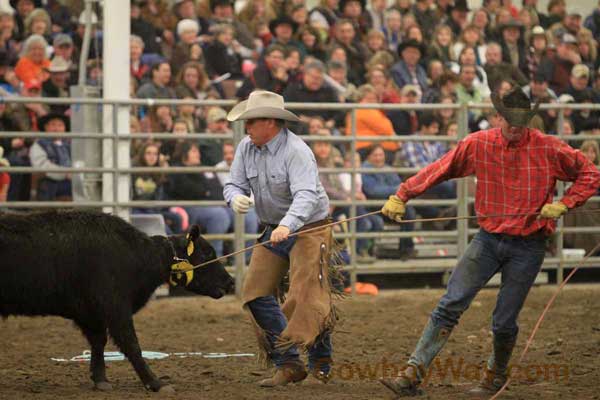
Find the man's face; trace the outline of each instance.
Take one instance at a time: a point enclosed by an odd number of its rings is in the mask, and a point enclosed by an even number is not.
[[[169,64],[165,63],[164,63],[162,64],[161,64],[157,72],[159,82],[163,85],[167,85],[170,81],[171,77],[171,69]]]
[[[182,19],[193,19],[195,18],[195,14],[194,3],[192,0],[186,0],[179,4],[179,15],[180,15]]]
[[[356,0],[352,1],[349,1],[346,3],[343,11],[344,17],[351,18],[357,18],[361,15],[362,11],[362,8],[360,2]]]
[[[346,44],[350,44],[354,39],[355,35],[355,31],[353,26],[349,23],[345,23],[341,25],[340,25],[337,30],[337,39],[342,43]]]
[[[227,4],[220,4],[222,5],[217,5],[214,9],[214,15],[216,18],[223,19],[228,19],[232,18],[233,14],[233,9],[231,5]]]
[[[65,44],[55,47],[54,48],[54,52],[55,56],[59,56],[66,60],[71,60],[73,54],[74,48],[72,45],[66,44]]]
[[[265,57],[265,60],[267,64],[270,69],[275,70],[281,67],[283,63],[284,57],[283,53],[281,51],[275,50]]]
[[[275,29],[275,34],[276,36],[280,41],[287,42],[292,38],[293,31],[292,27],[288,24],[287,23],[285,24],[279,24]]]
[[[501,50],[495,46],[491,46],[487,48],[486,55],[486,64],[492,65],[496,65],[500,63],[501,61]]]
[[[317,69],[313,68],[306,71],[304,75],[303,82],[306,88],[310,91],[317,91],[322,87],[323,83],[323,73]]]
[[[421,54],[419,50],[413,47],[406,47],[402,52],[402,58],[408,66],[416,66],[420,58]]]
[[[472,66],[463,66],[463,67],[460,74],[460,80],[462,85],[466,87],[471,87],[476,76],[475,68]]]
[[[501,129],[503,137],[509,142],[518,142],[524,135],[527,131],[527,129],[523,127],[518,127],[510,125],[506,119],[499,115],[499,125]]]
[[[536,97],[541,98],[545,98],[547,95],[547,88],[548,86],[546,81],[543,81],[539,82],[535,80],[532,80],[531,84],[531,88],[532,94]]]
[[[227,164],[227,165],[231,166],[233,161],[235,152],[234,147],[233,145],[229,144],[224,144],[223,147],[223,159]]]
[[[227,120],[223,119],[221,120],[215,121],[208,123],[207,124],[207,130],[211,133],[227,133],[229,130],[229,128]]]
[[[46,123],[45,126],[45,130],[46,132],[57,133],[63,133],[66,131],[66,127],[64,123],[61,119],[52,119]]]
[[[503,36],[506,42],[512,44],[516,44],[520,36],[520,32],[519,28],[515,27],[508,27],[503,30]]]
[[[375,149],[369,154],[368,159],[369,163],[376,167],[383,167],[385,164],[385,155],[384,150],[380,147],[379,147]]]
[[[575,77],[571,75],[570,80],[570,82],[574,89],[579,90],[579,91],[584,90],[587,86],[588,80],[589,80],[588,76]]]
[[[54,72],[50,74],[50,78],[53,84],[58,87],[61,88],[65,89],[67,86],[67,84],[69,76],[69,72],[67,71],[65,72]]]
[[[28,16],[34,9],[35,7],[34,2],[31,0],[22,0],[18,1],[17,6],[16,6],[18,14],[24,17]]]
[[[250,138],[253,144],[257,146],[262,146],[268,143],[273,137],[271,133],[275,121],[271,119],[251,119],[246,121],[246,132]]]
[[[439,131],[439,125],[437,122],[433,122],[432,124],[428,126],[424,126],[422,130],[422,134],[424,135],[428,135],[433,136],[438,135]]]
[[[578,33],[581,28],[581,16],[573,15],[569,15],[565,17],[565,27],[572,33]]]

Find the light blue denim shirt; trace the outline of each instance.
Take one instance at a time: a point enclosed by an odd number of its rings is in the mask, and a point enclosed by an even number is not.
[[[293,232],[299,230],[303,225],[325,219],[329,213],[329,200],[319,178],[317,165],[313,153],[306,143],[284,127],[274,138],[265,145],[258,147],[251,142],[249,137],[245,137],[238,146],[231,169],[231,181],[224,186],[224,198],[230,205],[233,198],[239,194],[249,196],[251,191],[254,195],[256,211],[261,223],[286,226]]]

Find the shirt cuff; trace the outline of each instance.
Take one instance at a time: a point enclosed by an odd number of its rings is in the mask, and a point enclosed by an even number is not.
[[[405,203],[410,199],[403,189],[403,185],[401,185],[398,189],[396,193],[396,197],[397,196]]]
[[[568,209],[571,209],[575,207],[575,200],[574,200],[569,197],[564,197],[560,200],[559,200],[560,202],[567,206]]]
[[[298,218],[294,216],[288,215],[287,215],[280,221],[279,225],[289,227],[287,228],[291,231],[289,232],[294,232],[298,230],[299,228],[303,226],[303,225],[302,221]]]

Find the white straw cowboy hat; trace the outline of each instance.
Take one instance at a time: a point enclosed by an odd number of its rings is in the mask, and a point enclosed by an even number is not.
[[[231,110],[227,116],[228,121],[248,120],[249,119],[267,118],[279,119],[296,122],[301,120],[293,113],[284,109],[284,100],[282,96],[272,92],[261,90],[256,90],[249,95],[248,99],[239,103]]]

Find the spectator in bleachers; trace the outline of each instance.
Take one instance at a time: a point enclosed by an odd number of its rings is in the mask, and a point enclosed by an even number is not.
[[[154,98],[171,99],[175,98],[174,90],[170,87],[171,75],[171,68],[168,62],[164,61],[153,65],[151,69],[151,81],[144,84],[139,88],[136,94],[136,97],[141,98]]]
[[[381,103],[400,103],[401,99],[400,91],[392,80],[388,70],[386,70],[382,65],[376,65],[369,69],[367,76],[368,83],[374,87]]]
[[[440,24],[435,27],[431,44],[428,48],[427,53],[427,59],[430,60],[436,59],[441,61],[444,65],[448,65],[452,62],[457,60],[457,55],[453,41],[453,35],[452,31],[448,25]]]
[[[10,5],[16,10],[16,14],[14,15],[16,24],[16,40],[23,41],[27,36],[25,29],[25,21],[28,16],[34,9],[42,6],[42,0],[14,0],[10,1]]]
[[[59,56],[53,59],[47,69],[51,77],[42,85],[42,97],[51,98],[66,98],[70,97],[69,88],[70,68],[72,64]],[[69,109],[69,105],[52,104],[50,107],[50,113],[64,114]]]
[[[186,19],[193,20],[198,23],[199,29],[199,36],[198,38],[201,43],[207,42],[210,39],[209,24],[207,19],[203,17],[198,15],[196,8],[196,0],[176,0],[173,5],[173,12],[180,21]]]
[[[137,201],[159,201],[166,200],[165,189],[164,185],[166,181],[164,174],[158,173],[148,173],[132,174],[131,178],[132,186],[132,200]],[[182,217],[176,213],[172,212],[167,208],[158,207],[152,208],[143,207],[145,208],[132,208],[132,214],[161,214],[165,221],[167,234],[175,234],[182,233]],[[160,164],[159,151],[160,146],[158,143],[148,142],[140,148],[140,152],[137,154],[132,163],[134,167],[154,167],[165,166]]]
[[[326,53],[321,36],[317,28],[308,25],[304,27],[299,29],[297,33],[297,39],[299,43],[299,48],[304,56],[311,56],[323,62],[326,61]]]
[[[41,83],[48,79],[49,75],[44,69],[50,65],[50,61],[46,55],[46,49],[48,44],[44,37],[39,35],[31,35],[24,42],[20,57],[15,67],[15,72],[18,78],[23,82],[27,82],[33,79],[38,79]]]
[[[476,103],[480,103],[484,100],[483,95],[480,90],[475,84],[476,72],[476,66],[472,64],[466,64],[461,66],[459,76],[459,82],[456,87],[457,102],[462,103],[467,103],[471,102]],[[481,110],[473,110],[469,110],[470,120],[478,118],[481,114]]]
[[[176,79],[175,93],[177,98],[182,99],[188,97],[201,100],[207,97],[208,93],[211,89],[210,82],[202,65],[196,62],[188,62],[182,66]]]
[[[302,59],[302,55],[300,49],[295,47],[288,47],[284,62],[287,70],[286,71],[288,75],[288,82],[298,82],[302,80],[303,70]]]
[[[171,58],[171,67],[172,75],[177,75],[181,66],[188,62],[193,61],[203,63],[204,60],[202,48],[200,44],[198,35],[200,31],[200,27],[197,21],[192,19],[183,19],[177,23],[177,34],[179,38],[179,42],[174,47]]]
[[[475,27],[478,31],[479,37],[483,43],[489,35],[490,29],[490,24],[491,16],[485,8],[479,8],[474,10],[471,17],[471,26]]]
[[[183,173],[169,174],[167,194],[171,200],[223,200],[222,188],[215,174],[207,172],[201,173]],[[190,224],[199,224],[207,234],[225,234],[230,226],[230,217],[226,207],[220,206],[203,207],[199,206],[188,206],[184,208],[188,215]],[[185,141],[177,145],[172,166],[178,166],[193,167],[201,165],[201,155],[198,145],[189,141]],[[223,255],[223,240],[211,240],[217,256]]]
[[[313,103],[334,103],[338,102],[338,98],[332,88],[324,84],[324,79],[325,67],[321,61],[315,61],[305,65],[302,82],[295,83],[287,86],[283,93],[286,102]],[[333,110],[328,110],[321,109],[317,110],[302,110],[300,116],[302,121],[307,124],[312,116],[319,116],[323,118],[327,127],[332,128],[336,126],[336,121],[342,122],[343,114]],[[300,134],[306,132],[306,128],[293,130]]]
[[[451,71],[446,71],[437,79],[433,83],[424,95],[422,101],[424,103],[439,103],[442,97],[447,96],[456,96],[456,84],[458,84],[458,76]]]
[[[551,55],[543,59],[539,67],[539,71],[543,73],[551,88],[558,96],[566,91],[569,84],[569,79],[572,68],[576,65],[581,63],[581,57],[578,50],[577,41],[575,37],[569,33],[565,33],[560,36],[559,42],[556,47],[556,54]]]
[[[22,103],[13,105],[11,108],[14,118],[18,126],[20,131],[39,131],[38,119],[48,114],[48,106],[38,103]],[[36,79],[32,79],[22,84],[20,95],[23,97],[41,97],[42,83]]]
[[[453,5],[450,9],[450,17],[447,22],[454,34],[454,38],[460,36],[461,31],[466,27],[468,23],[467,16],[468,12],[471,11],[467,4],[467,0],[455,0]]]
[[[431,8],[432,2],[431,0],[416,0],[412,8],[412,12],[418,24],[421,28],[425,36],[431,37],[439,21],[435,13],[435,11]]]
[[[164,36],[169,36],[168,31],[160,29],[152,24],[142,16],[140,5],[143,1],[135,0],[131,2],[130,14],[131,34],[140,37],[144,43],[143,50],[145,54],[155,55],[157,56],[162,54],[161,44]]]
[[[328,70],[324,77],[325,78],[325,82],[335,90],[340,103],[348,102],[352,102],[356,100],[357,92],[356,86],[348,81],[347,74],[348,73],[346,64],[338,61],[330,61],[327,67]]]
[[[37,181],[36,194],[37,201],[50,201],[57,200],[68,201],[72,199],[71,182],[71,173],[55,172],[49,172],[54,169],[64,167],[72,167],[71,156],[70,140],[63,138],[54,138],[49,136],[48,139],[44,137],[35,141],[32,146],[30,152],[31,165],[35,168],[39,168],[49,171],[44,173],[35,173],[40,175]],[[69,131],[69,121],[67,117],[61,114],[49,114],[39,119],[40,130],[49,133],[64,133]]]
[[[143,54],[145,45],[143,41],[139,36],[132,34],[130,37],[130,69],[132,78],[136,80],[137,84],[140,84],[146,77],[150,70],[150,66],[144,63],[142,59],[142,54]]]
[[[141,8],[141,15],[145,21],[149,22],[153,26],[161,33],[162,40],[162,53],[168,56],[175,42],[174,33],[177,22],[177,17],[171,11],[169,2],[166,0],[147,0],[138,2]]]
[[[195,105],[191,104],[183,104],[177,106],[175,115],[177,119],[182,120],[187,124],[189,132],[200,132],[204,128],[204,124],[201,126],[199,117],[197,116],[201,113],[197,109]],[[182,100],[191,101],[195,99],[190,96],[185,96]]]
[[[358,86],[364,82],[364,76],[366,71],[365,66],[368,55],[368,49],[361,41],[354,24],[350,19],[340,19],[335,26],[335,38],[331,46],[341,46],[345,51],[347,59],[346,60],[348,70],[353,72],[348,77],[349,81]],[[358,0],[352,0],[352,3],[356,3]]]
[[[176,119],[173,123],[172,131],[169,131],[173,134],[173,138],[163,140],[160,149],[161,158],[168,163],[172,163],[176,161],[176,154],[175,154],[177,147],[186,142],[185,137],[190,131],[188,123],[185,121],[180,119]]]
[[[422,45],[425,45],[423,34],[421,29],[419,25],[413,24],[414,25],[409,25],[409,26],[406,30],[406,40],[413,40]],[[424,64],[424,60],[422,58],[421,63]]]
[[[208,76],[213,79],[217,77],[228,73],[231,74],[229,79],[235,80],[239,80],[243,78],[241,69],[242,65],[242,58],[237,45],[234,41],[234,27],[228,24],[220,24],[213,27],[214,39],[205,49],[206,69]]]
[[[384,34],[380,30],[371,29],[366,36],[366,43],[368,52],[367,59],[370,59],[373,55],[379,51],[389,51],[386,43]]]
[[[600,65],[600,61],[598,58],[598,44],[593,37],[591,32],[587,31],[580,31],[577,36],[579,51],[582,59],[582,63],[592,70],[596,69]]]
[[[387,117],[384,112],[378,109],[358,109],[355,111],[356,117],[356,136],[396,136],[391,120]],[[379,99],[375,88],[370,85],[366,84],[359,87],[357,98],[358,102],[362,104],[372,104],[379,103]],[[385,152],[385,158],[390,164],[393,159],[394,153],[399,149],[398,142],[380,142],[381,146]],[[366,155],[373,143],[369,141],[357,141],[356,148],[364,161]],[[346,118],[346,129],[345,134],[348,136],[352,135],[352,131],[351,114],[349,113]]]
[[[210,8],[212,14],[209,21],[211,31],[214,25],[223,24],[231,24],[234,30],[234,38],[240,45],[239,52],[245,57],[249,57],[255,51],[259,49],[257,45],[260,43],[260,40],[254,38],[247,26],[235,18],[234,11],[234,2],[230,0],[209,0]]]
[[[476,26],[471,24],[464,29],[459,39],[454,45],[454,51],[457,56],[462,52],[463,48],[470,47],[475,50],[475,64],[482,67],[486,61],[485,55],[487,46],[484,44],[482,31]]]
[[[389,9],[385,15],[385,25],[382,30],[386,38],[388,45],[390,51],[394,54],[396,54],[398,45],[402,40],[403,36],[402,27],[402,17],[399,11],[395,9]]]
[[[50,38],[51,28],[51,22],[50,17],[46,10],[42,8],[36,8],[28,15],[25,21],[25,34],[28,36],[36,34],[44,37],[48,42]]]
[[[487,75],[488,81],[490,87],[495,87],[499,79],[509,77],[520,85],[523,86],[528,83],[528,79],[519,68],[509,63],[503,61],[502,48],[497,42],[490,42],[487,46],[485,55],[486,61],[484,68]]]
[[[369,13],[372,24],[372,28],[381,32],[385,26],[385,14],[387,6],[387,0],[371,0],[367,8],[367,12]]]
[[[418,116],[421,111],[409,110],[389,110],[386,114],[392,122],[395,131],[397,135],[409,135],[415,132],[418,128]],[[411,84],[406,84],[401,90],[401,104],[415,104],[421,102],[422,93],[419,86]]]
[[[282,15],[270,21],[269,28],[272,38],[270,45],[279,45],[285,47],[291,46],[295,47],[299,47],[299,43],[295,39],[295,35],[299,25],[290,17],[286,15]]]
[[[539,25],[534,27],[531,31],[529,42],[529,47],[527,54],[529,77],[531,80],[535,76],[542,60],[546,55],[548,44],[548,38],[544,29]]]
[[[6,65],[15,65],[18,60],[19,54],[19,43],[16,39],[14,13],[14,9],[7,7],[5,8],[0,8],[0,57]]]
[[[73,26],[72,21],[72,14],[71,10],[67,6],[63,4],[58,0],[46,0],[46,9],[49,14],[51,19],[52,25],[51,29],[53,33],[67,32],[72,30]]]
[[[440,124],[440,130],[443,131],[447,129],[448,125],[457,120],[457,113],[455,109],[449,108],[443,108],[434,111],[434,114],[438,120]],[[451,105],[456,103],[456,96],[451,94],[445,94],[440,97],[439,104],[444,104]]]
[[[232,164],[235,154],[235,147],[233,141],[229,140],[223,140],[222,143],[222,152],[223,156],[221,161],[214,166],[217,168],[230,168]],[[230,172],[229,171],[225,172],[217,172],[216,174],[219,180],[220,184],[224,187],[231,179]]]
[[[52,53],[52,58],[60,57],[71,64],[71,75],[69,78],[69,82],[76,82],[75,77],[77,76],[76,71],[76,67],[73,63],[75,59],[74,56],[75,56],[74,52],[75,50],[73,40],[68,34],[60,33],[55,35],[51,45],[53,46]]]
[[[140,122],[142,132],[147,133],[160,133],[171,132],[173,125],[173,114],[170,106],[162,105],[150,107]]]
[[[229,127],[229,123],[227,120],[227,112],[223,109],[219,107],[211,107],[208,112],[206,118],[207,125],[206,129],[206,133],[213,134],[229,134],[233,133]],[[222,151],[223,147],[223,140],[215,139],[202,139],[200,143],[200,149],[202,156],[202,165],[213,166],[224,159]]]
[[[255,89],[261,89],[271,91],[281,95],[288,84],[288,78],[287,66],[285,62],[286,50],[283,46],[276,44],[270,46],[265,50],[264,57],[258,64],[249,77],[245,78],[243,83],[236,95],[238,98],[245,99]]]
[[[338,6],[340,19],[346,19],[352,22],[357,33],[357,37],[362,41],[366,36],[368,32],[372,27],[372,21],[370,17],[370,13],[366,10],[366,0],[340,0]]]
[[[501,36],[500,42],[502,49],[503,61],[517,67],[525,76],[529,76],[529,73],[527,61],[527,51],[524,39],[524,26],[519,20],[511,19],[508,23],[498,26]]]
[[[321,37],[324,38],[331,37],[335,28],[336,23],[338,19],[338,8],[339,0],[320,0],[319,4],[309,12],[309,24],[318,29],[321,33]]]
[[[588,95],[589,92],[591,92],[590,81],[590,70],[588,66],[584,64],[576,64],[572,69],[569,78],[569,83],[564,93],[570,94],[575,100],[575,102],[581,102],[581,98]]]
[[[427,75],[425,70],[419,62],[425,54],[424,47],[419,43],[414,40],[409,40],[401,43],[398,47],[398,53],[402,59],[391,68],[391,74],[394,81],[399,88],[403,88],[406,84],[419,85],[421,89],[421,93],[425,92],[428,88]]]
[[[476,59],[476,50],[472,47],[464,47],[461,51],[459,55],[457,64],[453,64],[451,70],[456,74],[460,75],[461,66],[466,65],[473,65],[475,68],[475,77],[473,81],[473,86],[477,88],[478,91],[481,95],[482,99],[488,99],[490,96],[492,87],[489,86],[486,70],[477,64]]]
[[[436,59],[433,59],[428,62],[427,66],[428,86],[431,87],[432,83],[440,77],[445,71],[444,65],[441,61]]]
[[[274,9],[270,1],[266,0],[250,0],[245,3],[237,16],[237,19],[246,26],[253,35],[261,40],[263,46],[267,47],[272,38],[271,33],[268,28],[269,21],[273,20],[276,16]]]
[[[366,161],[363,162],[362,167],[375,169],[373,173],[362,173],[362,188],[364,193],[368,199],[385,199],[394,194],[401,180],[397,173],[389,172],[378,172],[377,169],[381,169],[390,166],[385,163],[385,153],[383,148],[379,144],[375,144],[366,152]],[[399,258],[409,258],[415,256],[414,244],[411,238],[401,238],[399,245]],[[415,218],[415,212],[413,208],[409,206],[405,219],[409,220]],[[403,223],[400,227],[402,231],[410,231],[414,230],[413,224]]]

